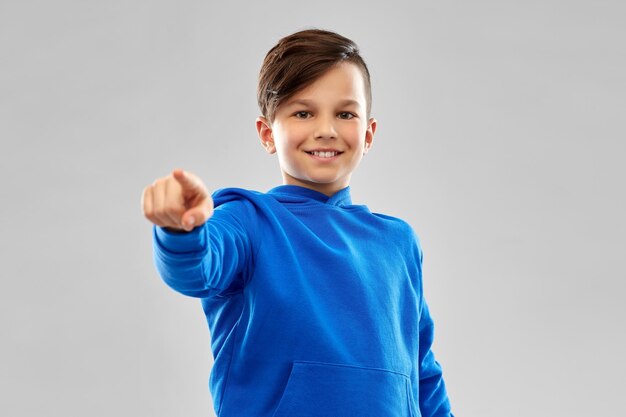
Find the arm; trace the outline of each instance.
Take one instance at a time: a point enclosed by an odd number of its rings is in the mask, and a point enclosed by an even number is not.
[[[450,409],[450,405],[444,381],[442,375],[442,369],[439,363],[437,362],[431,349],[434,338],[434,324],[429,312],[428,306],[425,300],[422,298],[420,313],[419,328],[419,406],[423,417],[453,417]]]
[[[157,179],[153,184],[145,188],[142,197],[142,204],[145,217],[153,223],[153,238],[154,260],[157,269],[164,281],[172,288],[186,295],[197,297],[207,297],[211,295],[236,290],[237,277],[241,278],[250,253],[249,249],[247,229],[244,225],[249,217],[242,203],[233,202],[224,205],[214,212],[213,200],[201,179],[191,173],[176,168],[169,176]]]
[[[153,226],[153,238],[154,260],[156,268],[165,283],[173,289],[185,295],[204,298],[219,294],[226,294],[240,289],[250,258],[250,242],[245,225],[241,221],[245,209],[241,203],[230,203],[215,210],[212,216],[207,222],[187,233],[182,233],[158,226]]]
[[[429,310],[424,294],[422,275],[423,253],[418,237],[415,234],[414,249],[415,265],[417,268],[416,276],[419,277],[418,285],[419,289],[418,305],[419,311],[419,351],[418,355],[419,387],[419,408],[423,417],[454,417],[450,409],[450,405],[442,373],[442,369],[440,365],[436,360],[433,351],[431,350],[434,339],[434,323]]]

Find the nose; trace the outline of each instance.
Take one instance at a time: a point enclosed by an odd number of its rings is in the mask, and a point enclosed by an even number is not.
[[[337,135],[335,127],[335,120],[334,116],[322,116],[320,115],[317,120],[315,127],[315,139],[336,139]]]

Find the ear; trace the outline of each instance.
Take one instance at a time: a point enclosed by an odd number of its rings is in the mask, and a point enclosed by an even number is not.
[[[256,127],[258,135],[262,145],[266,151],[270,154],[276,153],[276,150],[274,142],[272,129],[270,124],[265,117],[259,116],[256,120]]]
[[[375,130],[376,132],[377,123],[376,119],[372,118],[370,118],[367,129],[365,135],[365,144],[363,153],[364,155],[368,153],[368,152],[372,146]]]

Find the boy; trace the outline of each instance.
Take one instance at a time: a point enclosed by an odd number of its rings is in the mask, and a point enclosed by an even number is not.
[[[168,285],[183,294],[200,298],[210,329],[214,363],[209,382],[217,414],[222,417],[326,417],[349,416],[393,417],[452,416],[441,370],[430,349],[433,339],[433,324],[422,292],[422,253],[418,238],[408,224],[396,218],[370,212],[366,206],[351,204],[349,183],[352,174],[372,145],[377,120],[370,117],[371,95],[369,73],[355,43],[336,33],[320,30],[305,30],[285,37],[267,53],[259,76],[258,99],[262,115],[255,120],[259,137],[268,154],[277,154],[284,183],[265,193],[235,188],[220,189],[211,197],[200,178],[178,168],[143,191],[144,215],[153,222],[154,257],[157,270]]]

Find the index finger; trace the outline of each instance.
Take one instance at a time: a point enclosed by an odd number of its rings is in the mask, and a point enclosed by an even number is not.
[[[182,169],[178,168],[172,171],[172,175],[180,184],[184,188],[197,188],[198,185],[190,175]]]

